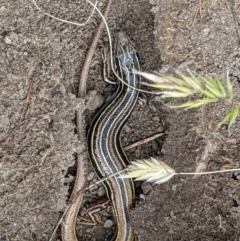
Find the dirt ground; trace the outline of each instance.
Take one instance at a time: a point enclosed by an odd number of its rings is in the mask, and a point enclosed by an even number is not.
[[[76,173],[76,153],[83,151],[87,143],[78,143],[75,122],[75,112],[81,103],[75,96],[80,70],[100,17],[95,14],[88,25],[81,27],[59,22],[39,12],[30,0],[2,0],[0,7],[0,60],[1,64],[0,75],[0,241],[37,240],[49,240],[50,236],[67,204]],[[153,0],[113,1],[108,20],[110,30],[113,37],[120,30],[126,32],[137,46],[143,71],[158,71],[173,75],[177,69],[183,72],[188,68],[198,75],[208,75],[219,76],[223,81],[229,68],[236,100],[240,94],[239,80],[240,48],[240,1],[214,0],[173,0],[169,1]],[[131,212],[131,221],[139,240],[158,241],[240,240],[240,176],[238,172],[199,176],[176,176],[168,182],[158,186],[147,183],[135,183],[139,194],[136,200],[136,206]],[[162,137],[127,152],[129,160],[160,156],[163,161],[179,172],[188,172],[236,168],[240,166],[238,155],[240,150],[238,119],[232,127],[229,137],[226,124],[216,131],[216,125],[229,107],[229,104],[217,103],[196,110],[178,111],[169,109],[165,104],[178,104],[187,100],[163,100],[158,96],[148,95],[148,104],[144,106],[139,102],[124,128],[122,135],[123,146],[160,132],[165,133]],[[87,125],[89,124],[96,109],[111,91],[112,87],[102,81],[100,46],[107,43],[106,31],[101,38],[91,65],[88,82],[88,96],[94,96],[94,103],[88,103],[88,108],[85,112]],[[59,18],[77,22],[84,22],[91,12],[91,7],[83,1],[38,0],[38,4],[45,11]],[[91,240],[98,241],[109,240],[114,232],[114,222],[110,208],[102,212],[103,225],[97,227],[77,225],[77,234],[80,240]],[[103,186],[86,191],[83,203],[84,208],[106,198]],[[98,180],[91,168],[88,177],[88,185]],[[99,8],[103,11],[107,1],[99,1]],[[61,240],[59,231],[55,240]]]

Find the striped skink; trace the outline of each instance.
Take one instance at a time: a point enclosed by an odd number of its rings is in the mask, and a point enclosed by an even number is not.
[[[133,69],[140,70],[138,56],[134,45],[128,37],[123,33],[121,32],[117,35],[115,49],[115,59],[119,74],[121,78],[127,85],[118,80],[118,87],[111,97],[105,102],[96,115],[90,126],[88,133],[88,146],[89,156],[99,178],[104,178],[125,168],[128,163],[128,160],[122,148],[120,136],[124,124],[130,115],[136,103],[138,96],[138,92],[135,88],[139,89],[140,85],[140,77],[134,73]],[[120,179],[119,174],[104,181],[104,184],[108,197],[112,203],[113,210],[116,222],[116,233],[112,240],[117,241],[132,241],[136,239],[134,232],[130,224],[129,215],[129,211],[133,205],[135,197],[134,185],[131,179]]]

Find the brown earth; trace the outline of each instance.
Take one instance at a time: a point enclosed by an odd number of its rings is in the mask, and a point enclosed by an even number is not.
[[[66,205],[76,172],[75,154],[85,148],[86,143],[78,143],[75,122],[75,111],[81,104],[75,96],[80,69],[99,19],[96,13],[88,25],[80,27],[60,22],[42,14],[34,6],[31,0],[2,0],[0,8],[0,52],[1,56],[0,87],[0,235],[0,241],[37,240],[48,240]],[[197,75],[214,75],[224,80],[227,68],[229,69],[236,99],[240,95],[239,81],[240,47],[240,1],[214,0],[210,1],[182,0],[163,1],[157,0],[113,1],[108,22],[113,37],[120,30],[126,32],[137,46],[141,59],[142,69],[146,71],[156,70],[168,74],[174,74],[176,69],[185,72],[188,67]],[[240,220],[239,173],[235,172],[194,177],[190,176],[177,176],[161,186],[137,183],[138,190],[142,187],[144,194],[137,198],[135,207],[131,213],[132,224],[140,240],[158,241],[175,240],[235,240],[240,240]],[[188,111],[177,111],[169,109],[165,103],[175,104],[182,103],[187,99],[162,101],[159,96],[149,96],[148,105],[144,106],[139,102],[126,125],[122,135],[122,142],[124,146],[164,130],[165,136],[126,152],[130,160],[160,156],[163,161],[179,172],[191,172],[203,170],[215,170],[239,167],[238,151],[240,151],[238,119],[232,127],[229,137],[226,124],[216,131],[216,126],[230,105],[222,103],[212,104],[200,109]],[[83,23],[92,9],[83,1],[46,1],[38,0],[38,4],[47,12],[62,19]],[[95,90],[95,103],[87,105],[91,109],[96,109],[113,89],[101,80],[101,63],[100,46],[108,43],[105,31],[92,62],[88,82],[88,94]],[[78,240],[89,240],[102,241],[110,237],[114,231],[114,226],[107,228],[103,226],[89,227],[77,225]],[[104,189],[100,187],[86,191],[83,203],[84,207],[101,199],[105,199]],[[105,210],[103,214],[104,224],[112,218],[110,210]],[[90,184],[96,182],[97,178],[91,169],[88,178]],[[87,124],[91,121],[94,110],[86,111]],[[100,1],[99,6],[103,10],[107,1]],[[59,232],[56,240],[60,240]]]

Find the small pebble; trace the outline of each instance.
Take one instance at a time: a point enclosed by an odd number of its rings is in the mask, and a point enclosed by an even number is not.
[[[162,148],[161,153],[163,154],[167,153],[167,150],[164,148]]]
[[[6,7],[5,6],[1,6],[0,9],[0,11],[5,11],[6,9]]]
[[[82,217],[86,214],[85,210],[81,209],[80,214],[81,218]]]
[[[109,212],[110,212],[112,211],[103,210],[102,212],[101,210],[102,217],[109,217]]]
[[[99,180],[99,179],[95,177],[95,178],[92,179],[92,182],[95,183]]]
[[[18,34],[14,32],[11,32],[7,34],[4,38],[5,39],[3,39],[6,44],[17,44],[18,40]]]
[[[207,37],[210,31],[210,28],[205,28],[204,27],[203,32]]]
[[[11,44],[12,43],[11,39],[7,36],[5,36],[4,39],[3,39],[6,44]]]
[[[161,119],[157,116],[156,116],[151,119],[154,121],[159,122],[160,120]]]
[[[123,130],[127,132],[127,133],[131,132],[131,129],[126,123],[123,128]]]
[[[159,126],[157,130],[157,132],[164,132],[164,126]]]
[[[154,152],[157,152],[159,148],[158,147],[157,141],[155,140],[153,140],[152,143],[152,148]]]
[[[142,155],[141,154],[140,150],[136,150],[135,153],[135,157],[138,158]]]
[[[105,195],[105,191],[102,189],[99,190],[99,188],[97,193],[98,197],[101,197]]]
[[[60,84],[60,83],[56,85],[52,88],[52,95],[54,96],[57,94],[55,93],[60,93],[64,94],[66,93],[66,89],[63,84]],[[51,80],[54,81],[58,81],[58,76],[53,76],[55,75],[51,76]]]
[[[104,224],[103,226],[106,228],[109,228],[113,226],[113,221],[109,219],[107,219]]]
[[[172,185],[171,189],[172,191],[176,191],[177,189],[177,185]]]
[[[148,182],[144,182],[141,186],[142,189],[144,194],[148,194],[151,190],[152,188],[152,184]]]
[[[140,194],[139,197],[143,200],[147,199],[146,198],[144,194]]]
[[[94,172],[92,170],[88,175],[87,179],[89,180],[87,181],[91,181],[94,177]]]
[[[104,99],[97,91],[93,90],[88,92],[87,97],[86,108],[89,110],[94,110],[98,108],[103,104],[104,100]]]

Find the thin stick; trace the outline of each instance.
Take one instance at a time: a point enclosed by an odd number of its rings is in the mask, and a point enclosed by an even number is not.
[[[222,173],[227,172],[240,171],[240,168],[236,169],[232,169],[220,170],[216,171],[200,172],[195,172],[191,173],[191,172],[189,173],[185,172],[187,173],[182,172],[184,173],[176,173],[173,175],[202,175],[211,174]]]
[[[70,203],[66,209],[54,230],[49,241],[51,241],[57,230],[59,225],[61,224],[61,235],[63,241],[77,241],[75,229],[76,220],[79,209],[80,208],[87,179],[88,168],[87,167],[87,157],[84,152],[80,154],[82,155],[78,154],[78,159],[77,172],[76,176],[73,190],[70,199]],[[77,97],[82,99],[85,97],[87,80],[91,61],[100,37],[101,32],[104,26],[104,22],[102,19],[96,31],[90,46],[83,65],[79,80],[78,94]],[[84,117],[83,117],[81,112],[77,110],[76,115],[76,119],[77,131],[79,140],[84,140],[86,134],[82,130],[86,129]],[[111,0],[109,0],[104,13],[104,18],[106,18],[108,14],[111,4]]]
[[[125,147],[122,149],[125,151],[129,150],[138,146],[142,145],[155,139],[159,137],[164,135],[164,133],[159,133],[154,135],[150,137],[148,137],[146,138],[136,142]]]
[[[65,212],[62,216],[61,221],[61,233],[62,241],[77,241],[76,232],[75,228],[77,217],[83,198],[83,192],[84,192],[87,180],[88,168],[87,161],[87,157],[85,160],[81,160],[83,157],[79,155],[78,156],[77,173],[74,186],[74,189],[71,195],[70,200],[71,203]],[[78,193],[82,193],[80,194],[78,196]]]
[[[78,94],[77,97],[80,98],[84,98],[86,93],[86,86],[88,75],[89,69],[91,62],[93,56],[103,28],[110,8],[111,2],[111,0],[109,0],[105,10],[104,15],[100,15],[103,17],[95,33],[92,41],[90,47],[89,45],[89,50],[85,59],[81,72],[79,80]],[[93,4],[94,9],[97,9],[95,4],[94,6]]]

